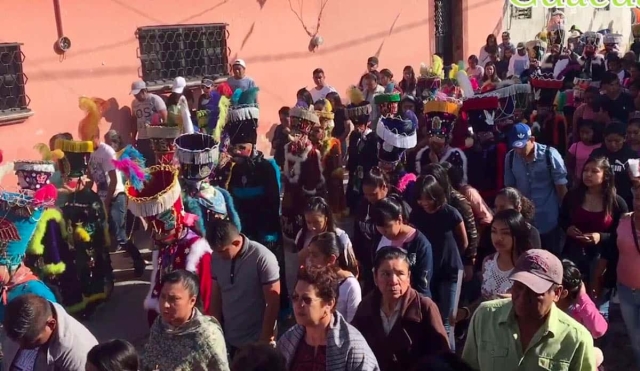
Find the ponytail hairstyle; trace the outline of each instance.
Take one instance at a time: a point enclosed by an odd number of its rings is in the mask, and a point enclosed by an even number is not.
[[[562,260],[563,268],[563,280],[562,284],[563,288],[568,291],[568,296],[571,301],[575,300],[578,296],[581,288],[582,280],[582,276],[580,271],[576,264],[569,260],[566,259]]]
[[[362,182],[362,186],[369,186],[377,188],[381,188],[386,187],[388,190],[391,186],[390,181],[388,174],[379,167],[374,165],[364,176]]]
[[[335,232],[336,228],[336,224],[330,206],[325,199],[321,197],[316,196],[310,198],[307,203],[305,207],[303,212],[304,214],[311,213],[319,213],[325,217],[326,217],[326,229],[322,232]],[[296,247],[298,251],[302,250],[305,246],[304,245],[308,228],[305,221],[302,226],[299,236],[296,240]]]
[[[350,272],[357,278],[359,273],[358,267],[358,263],[355,257],[351,244],[345,244],[335,232],[323,232],[313,237],[310,243],[316,247],[324,257],[336,256],[336,264],[339,268]]]
[[[504,196],[513,206],[516,210],[520,208],[520,212],[527,222],[531,224],[534,222],[535,212],[535,207],[533,203],[527,198],[520,193],[520,191],[515,188],[511,187],[507,187],[500,190],[495,196]]]
[[[370,213],[370,217],[375,226],[383,227],[392,222],[401,222],[408,225],[409,213],[401,196],[394,194],[389,194],[388,196],[374,204]]]

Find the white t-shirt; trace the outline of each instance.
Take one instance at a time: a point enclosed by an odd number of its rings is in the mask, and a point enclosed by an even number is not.
[[[167,109],[166,104],[160,96],[149,93],[145,101],[138,101],[136,98],[131,104],[132,112],[135,116],[137,120],[137,139],[148,139],[148,137],[145,124],[150,123],[153,115],[154,114]]]
[[[328,93],[332,92],[336,92],[336,90],[332,87],[327,85],[323,87],[323,88],[319,90],[314,87],[314,88],[310,89],[310,93],[312,97],[312,99],[314,103],[318,101],[319,100],[324,99]]]
[[[351,276],[342,281],[339,287],[339,294],[336,306],[337,311],[349,322],[351,322],[362,299],[361,287],[357,279],[353,276]]]
[[[92,178],[97,187],[97,192],[101,199],[105,200],[108,195],[109,187],[109,177],[108,173],[113,170],[116,170],[116,175],[117,182],[114,196],[125,191],[122,176],[116,169],[113,160],[117,159],[116,153],[112,147],[105,143],[101,143],[90,156],[89,164],[89,168],[91,172]]]

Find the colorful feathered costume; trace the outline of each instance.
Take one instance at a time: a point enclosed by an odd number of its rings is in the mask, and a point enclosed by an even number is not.
[[[213,186],[208,182],[219,161],[219,146],[217,141],[210,135],[198,133],[193,134],[184,134],[176,139],[176,157],[180,165],[180,175],[183,193],[182,197],[186,211],[199,217],[194,228],[201,236],[206,236],[205,223],[209,218],[218,218],[231,220],[241,231],[240,220],[238,216],[231,196],[228,191],[220,187]]]
[[[17,193],[4,191],[0,195],[0,207],[2,214],[0,221],[0,265],[7,268],[10,278],[9,282],[4,282],[2,286],[2,300],[0,304],[0,321],[4,319],[6,303],[23,294],[35,294],[53,302],[57,301],[52,291],[23,262],[30,242],[36,230],[38,223],[46,209],[52,205],[55,197],[55,188],[50,185],[45,185],[32,192],[22,192]]]
[[[227,138],[231,146],[243,145],[251,148],[250,153],[243,152],[234,148],[233,153],[234,158],[227,179],[224,184],[232,197],[242,225],[242,231],[249,238],[262,244],[271,250],[277,258],[280,269],[280,277],[286,277],[285,268],[282,229],[280,222],[280,170],[274,159],[266,159],[262,153],[256,149],[258,124],[260,111],[257,102],[258,87],[244,91],[239,89],[235,91],[222,136]],[[281,309],[289,308],[286,280],[281,280]]]
[[[336,216],[341,216],[348,213],[344,191],[344,170],[342,164],[342,150],[340,140],[331,136],[334,126],[334,115],[331,104],[328,100],[325,99],[323,110],[315,112],[319,118],[320,125],[323,130],[323,137],[319,144],[322,160],[323,175],[326,182],[327,194],[327,200],[333,212]]]
[[[56,171],[53,160],[59,160],[64,154],[60,151],[51,151],[43,144],[38,144],[35,149],[46,148],[45,157],[49,160],[35,161],[14,161],[14,170],[18,178],[18,185],[23,193],[33,196],[37,192],[47,188],[51,193],[46,197],[51,201],[43,212],[38,222],[27,251],[28,255],[24,262],[45,282],[51,286],[56,286],[58,276],[63,274],[66,267],[60,256],[60,248],[66,249],[66,227],[62,213],[58,208],[53,206],[58,194],[56,187],[50,184],[50,178]]]
[[[468,183],[472,185],[478,190],[485,200],[492,201],[497,192],[504,187],[504,161],[507,151],[507,147],[500,132],[508,130],[507,127],[499,129],[495,118],[501,106],[498,96],[490,95],[473,95],[465,99],[461,107],[461,116],[465,117],[467,124],[473,135],[473,145],[464,151],[467,158],[467,171]],[[511,114],[513,114],[515,106],[511,106]]]
[[[349,174],[349,178],[346,193],[347,205],[350,210],[356,210],[362,196],[362,181],[364,176],[372,167],[377,165],[377,136],[368,126],[370,121],[371,105],[365,99],[361,91],[354,86],[348,90],[347,95],[350,99],[350,103],[347,107],[347,115],[355,127],[350,134],[348,140],[348,157],[346,168]]]
[[[427,130],[430,136],[430,144],[419,151],[416,156],[416,172],[421,175],[421,170],[431,162],[430,155],[433,148],[438,148],[436,155],[438,159],[438,163],[449,162],[451,165],[459,168],[463,175],[463,181],[467,182],[467,159],[463,151],[450,145],[453,131],[457,120],[461,102],[451,98],[443,97],[439,100],[434,100],[426,102],[423,110],[426,120],[427,126]]]
[[[415,147],[417,143],[417,137],[418,119],[412,111],[406,111],[403,116],[395,116],[395,115],[383,117],[378,123],[376,127],[376,134],[378,138],[378,159],[380,166],[389,176],[391,183],[404,197],[413,202],[413,188],[416,178],[415,174],[407,172],[404,167],[405,155],[405,151]]]
[[[311,136],[312,128],[320,126],[320,119],[312,107],[306,107],[302,102],[290,110],[291,123],[293,136],[297,136],[295,141],[290,142],[285,145],[284,181],[284,192],[282,202],[282,223],[284,236],[291,241],[295,239],[304,222],[303,217],[303,210],[307,203],[308,198],[315,196],[326,197],[326,181],[323,170],[321,149],[314,145]]]
[[[432,57],[432,62],[429,68],[425,64],[421,64],[420,71],[420,76],[418,79],[416,89],[416,96],[421,100],[431,100],[434,96],[441,86],[441,80],[444,79],[444,65],[443,61],[439,56],[434,54]]]
[[[66,232],[68,249],[60,249],[60,259],[66,266],[64,274],[59,277],[60,296],[64,305],[70,313],[77,313],[108,298],[113,286],[113,274],[109,255],[110,243],[107,214],[102,201],[98,194],[91,189],[83,186],[81,179],[87,174],[90,156],[94,149],[94,142],[98,137],[99,131],[98,127],[103,110],[102,100],[82,97],[80,101],[80,108],[87,112],[87,116],[82,120],[79,129],[80,141],[58,139],[55,143],[55,149],[64,152],[61,169],[64,181],[64,203],[61,208],[67,230]]]
[[[168,117],[166,122],[161,122],[161,121],[158,115],[154,115],[150,123],[145,124],[146,126],[147,134],[150,140],[152,149],[155,154],[157,164],[173,164],[173,158],[175,151],[175,146],[174,142],[177,137],[183,133],[183,128],[180,123],[183,122],[182,115],[178,106],[175,106],[177,110],[172,113],[172,119]]]
[[[606,71],[605,60],[603,55],[597,52],[602,46],[602,35],[592,31],[587,31],[581,37],[581,39],[584,44],[583,53],[578,59],[578,61],[582,68],[585,79],[588,78],[595,82],[599,82]]]
[[[558,77],[552,73],[531,75],[530,84],[534,94],[535,106],[535,110],[532,114],[530,120],[533,131],[539,130],[540,135],[536,135],[538,142],[554,147],[564,156],[568,147],[568,127],[566,119],[563,112],[564,106],[564,100],[561,95],[559,100],[555,100],[564,85],[564,79]]]
[[[204,109],[197,112],[198,124],[200,131],[210,135],[213,135],[216,141],[220,142],[220,135],[224,127],[231,102],[232,90],[226,82],[219,85],[216,90],[212,90],[207,101],[204,105]]]
[[[154,243],[152,257],[153,270],[151,276],[149,291],[144,301],[144,307],[148,312],[149,325],[151,325],[160,311],[159,304],[159,298],[163,276],[177,269],[185,269],[198,275],[200,279],[200,296],[203,302],[203,312],[208,314],[211,301],[212,278],[211,267],[211,257],[212,251],[207,241],[195,233],[190,227],[195,217],[185,212],[181,196],[182,192],[178,177],[179,171],[177,167],[170,165],[157,165],[146,169],[147,174],[134,162],[130,162],[131,170],[122,172],[128,173],[130,177],[124,188],[129,200],[128,207],[134,216],[144,218],[152,230],[152,236]],[[118,168],[124,169],[124,165],[118,165]],[[134,175],[135,182],[130,178]],[[141,175],[144,180],[139,182]]]

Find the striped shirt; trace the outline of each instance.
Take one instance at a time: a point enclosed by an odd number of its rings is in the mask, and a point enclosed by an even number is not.
[[[326,343],[326,371],[379,371],[380,369],[375,356],[361,333],[354,327],[347,323],[343,316],[336,312],[333,316],[327,335]],[[287,370],[291,370],[293,367],[292,363],[299,345],[304,338],[305,334],[305,328],[300,325],[296,325],[290,329],[278,340],[277,349],[284,355],[287,365]]]

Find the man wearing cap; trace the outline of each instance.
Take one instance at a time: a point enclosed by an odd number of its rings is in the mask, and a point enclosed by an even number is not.
[[[516,48],[514,44],[510,42],[510,36],[509,32],[505,31],[506,32],[503,32],[501,36],[502,40],[502,44],[499,44],[500,56],[499,54],[500,60],[504,59],[504,54],[507,49],[509,49],[513,52]]]
[[[516,49],[517,52],[510,58],[507,76],[512,76],[519,77],[529,66],[529,56],[523,42],[518,42]]]
[[[562,290],[563,268],[561,261],[548,251],[533,248],[519,257],[510,276],[513,283],[511,290],[511,298],[495,300],[482,303],[472,317],[462,357],[474,369],[480,371],[519,370],[549,370],[592,371],[596,369],[595,351],[592,338],[588,330],[555,305],[559,298]]]
[[[358,88],[363,91],[367,88],[366,87],[365,78],[370,74],[374,74],[376,77],[376,81],[377,81],[379,77],[379,73],[377,70],[379,62],[378,58],[375,56],[373,56],[368,58],[367,63],[367,67],[366,72],[362,75],[358,85]]]
[[[567,171],[562,157],[556,149],[536,142],[528,125],[523,123],[518,123],[513,127],[508,136],[508,142],[513,149],[507,152],[504,169],[504,186],[509,187],[514,187],[520,190],[524,196],[530,199],[535,204],[535,218],[534,225],[540,230],[542,246],[546,249],[558,255],[562,252],[564,236],[558,225],[559,207],[567,191]]]
[[[132,113],[135,119],[135,124],[132,129],[132,138],[136,147],[142,154],[145,157],[147,166],[155,165],[156,158],[151,146],[151,142],[147,133],[146,125],[152,122],[152,117],[157,114],[163,122],[166,122],[168,115],[167,107],[162,98],[155,94],[148,92],[145,81],[137,81],[131,84],[130,94],[136,96],[131,105]]]
[[[241,59],[237,59],[232,66],[233,76],[226,80],[233,92],[237,89],[241,89],[243,91],[256,87],[254,80],[250,77],[246,76],[246,65],[245,61]]]

